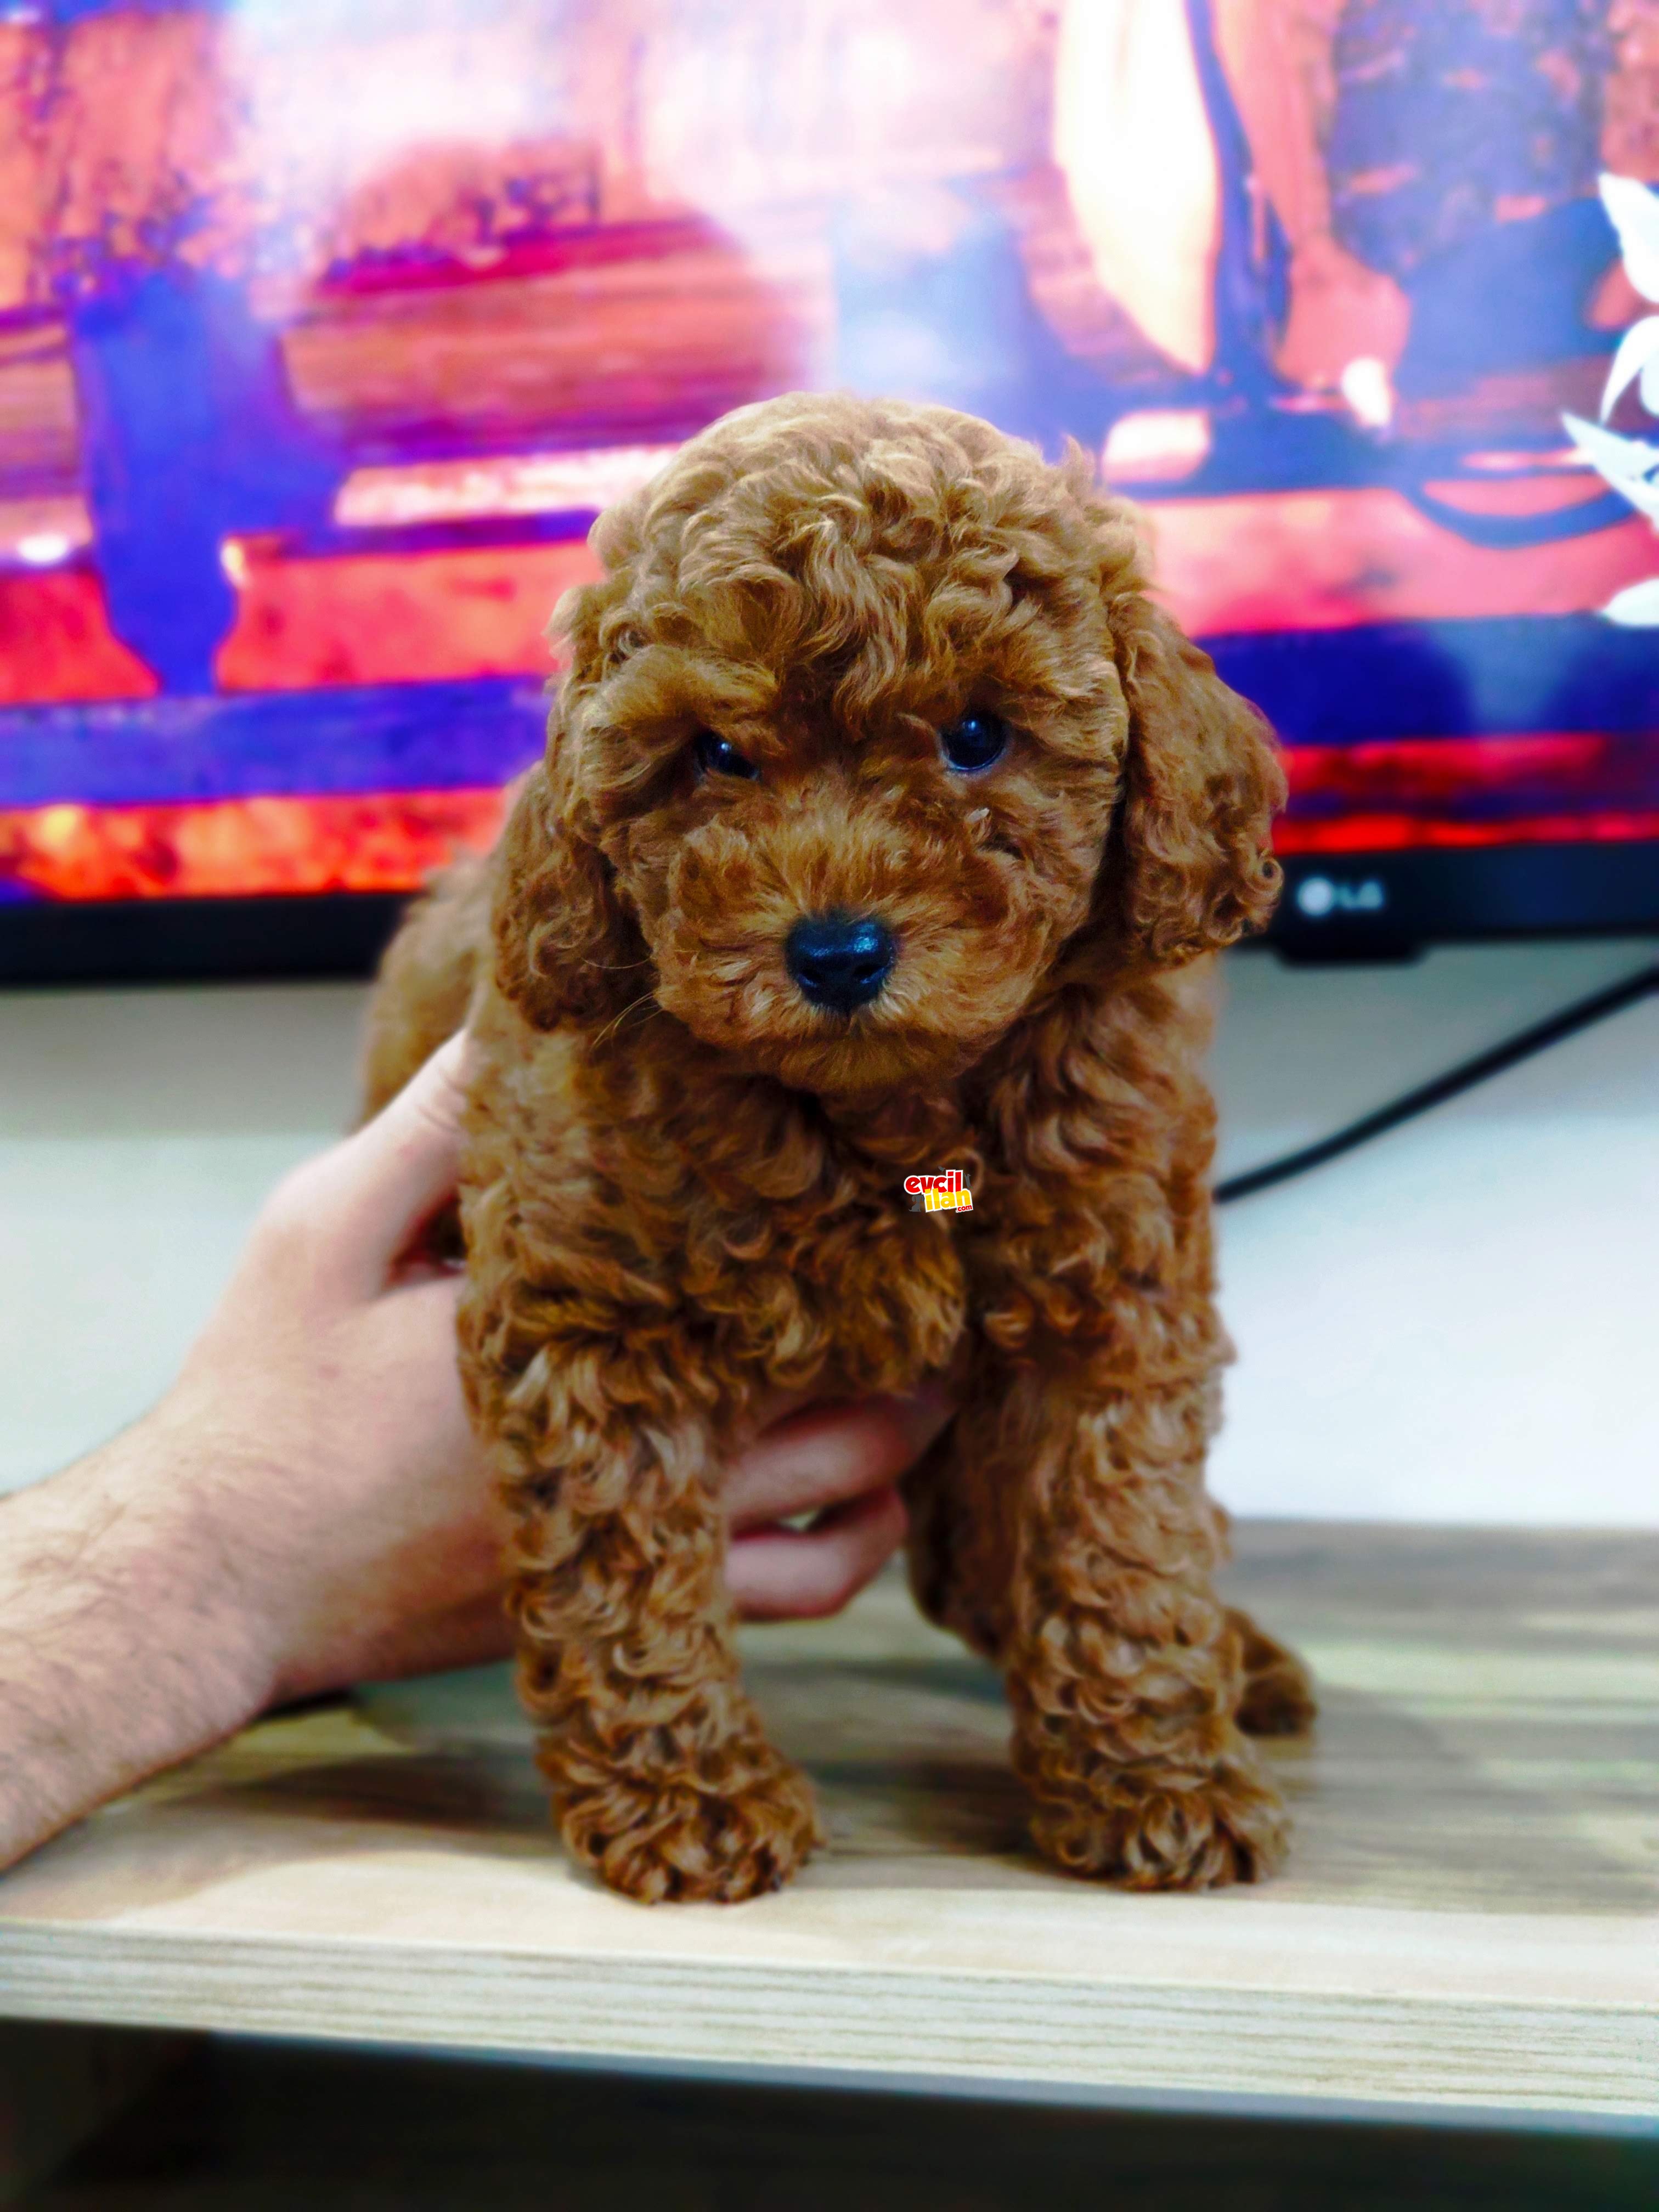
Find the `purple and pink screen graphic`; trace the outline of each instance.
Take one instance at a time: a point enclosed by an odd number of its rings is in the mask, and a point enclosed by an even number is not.
[[[1659,569],[1659,540],[1573,448],[1562,415],[1594,416],[1619,337],[1643,313],[1595,187],[1601,173],[1659,179],[1659,0],[39,0],[0,15],[0,897],[50,900],[410,887],[499,825],[504,787],[539,750],[555,600],[592,570],[590,520],[727,407],[807,384],[939,398],[1057,450],[1074,436],[1144,505],[1166,601],[1282,733],[1292,770],[1285,851],[1659,837],[1659,643],[1599,611]]]

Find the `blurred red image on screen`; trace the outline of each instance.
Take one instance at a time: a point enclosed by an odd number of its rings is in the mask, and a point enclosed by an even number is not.
[[[495,833],[504,787],[538,750],[554,603],[592,570],[590,520],[727,408],[799,386],[842,386],[961,405],[1055,452],[1075,436],[1142,506],[1166,603],[1281,732],[1292,769],[1286,852],[1659,836],[1659,652],[1647,629],[1601,611],[1659,571],[1644,491],[1611,489],[1563,418],[1596,420],[1619,338],[1645,312],[1597,179],[1659,178],[1659,0],[806,0],[784,11],[763,0],[408,0],[397,10],[324,0],[37,0],[0,16],[0,895],[64,899],[408,888]],[[1635,385],[1611,416],[1626,432],[1648,421]]]

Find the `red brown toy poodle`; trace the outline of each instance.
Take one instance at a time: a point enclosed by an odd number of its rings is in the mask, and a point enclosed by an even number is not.
[[[1097,492],[1081,454],[1056,467],[984,422],[939,408],[799,395],[744,409],[710,428],[594,531],[606,575],[561,604],[572,657],[547,742],[490,862],[454,873],[416,910],[389,956],[370,1030],[371,1107],[465,1018],[477,1040],[462,1213],[468,1261],[461,1352],[469,1398],[514,1513],[511,1588],[522,1689],[566,1843],[607,1882],[638,1899],[744,1899],[786,1881],[821,1838],[811,1788],[771,1745],[741,1682],[723,1573],[719,1472],[765,1393],[896,1393],[949,1373],[963,1409],[908,1482],[911,1577],[921,1607],[1003,1671],[1037,1845],[1059,1867],[1146,1889],[1260,1875],[1279,1856],[1285,1819],[1245,1735],[1295,1728],[1312,1710],[1301,1666],[1212,1593],[1224,1528],[1203,1480],[1227,1343],[1213,1304],[1204,991],[1193,963],[1265,920],[1279,882],[1267,839],[1283,780],[1266,727],[1146,595],[1132,509]],[[956,1170],[972,1205],[931,1212],[906,1180]]]

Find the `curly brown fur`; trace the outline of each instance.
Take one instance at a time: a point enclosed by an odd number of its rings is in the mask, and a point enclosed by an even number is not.
[[[1266,839],[1283,782],[1266,729],[1146,594],[1132,511],[1096,491],[1081,455],[1056,468],[984,423],[938,409],[799,396],[741,410],[689,444],[653,485],[596,527],[606,576],[562,603],[572,670],[489,874],[494,962],[482,957],[482,878],[420,912],[392,960],[374,1030],[374,1090],[388,1090],[470,1001],[478,1050],[463,1203],[471,1271],[462,1327],[464,1374],[516,1518],[512,1571],[522,1686],[566,1839],[608,1882],[641,1899],[747,1897],[786,1880],[820,1838],[809,1788],[770,1746],[741,1686],[723,1579],[718,1471],[765,1391],[897,1391],[949,1370],[966,1402],[910,1483],[912,1578],[922,1605],[1004,1668],[1037,1843],[1060,1866],[1144,1887],[1208,1884],[1262,1873],[1279,1855],[1284,1815],[1239,1726],[1281,1727],[1310,1709],[1297,1665],[1212,1594],[1223,1524],[1202,1484],[1226,1342],[1214,1312],[1208,1184],[1213,1114],[1198,1070],[1207,1022],[1197,960],[1265,920],[1279,881]],[[885,988],[849,1015],[809,1003],[785,966],[784,939],[802,915],[879,915],[899,945]],[[969,710],[1000,715],[1014,733],[1002,759],[969,776],[946,766],[938,732]],[[902,1178],[957,1166],[972,1186],[971,1214],[911,1212]],[[760,773],[700,773],[695,741],[712,730]]]

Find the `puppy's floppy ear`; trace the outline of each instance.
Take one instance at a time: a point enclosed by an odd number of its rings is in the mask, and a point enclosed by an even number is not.
[[[1136,588],[1108,599],[1107,613],[1129,717],[1122,793],[1109,860],[1126,951],[1168,966],[1231,943],[1267,921],[1283,881],[1269,847],[1270,820],[1285,799],[1285,778],[1268,726],[1260,714],[1219,680],[1208,655],[1186,638],[1170,618]]]
[[[498,851],[492,918],[498,983],[530,1024],[540,1029],[607,1020],[642,988],[644,951],[636,927],[618,902],[611,864],[586,832],[558,761],[560,738],[550,738],[549,759],[532,772],[520,788]]]
[[[554,611],[549,637],[568,639],[571,665],[550,713],[544,758],[522,784],[497,853],[493,921],[498,984],[527,1020],[538,1028],[603,1023],[621,1012],[647,988],[647,953],[637,923],[619,896],[611,863],[601,848],[584,760],[584,711],[589,696],[629,650],[628,605],[634,563],[641,550],[642,499],[637,495],[602,514],[588,541],[608,573],[566,593]]]

